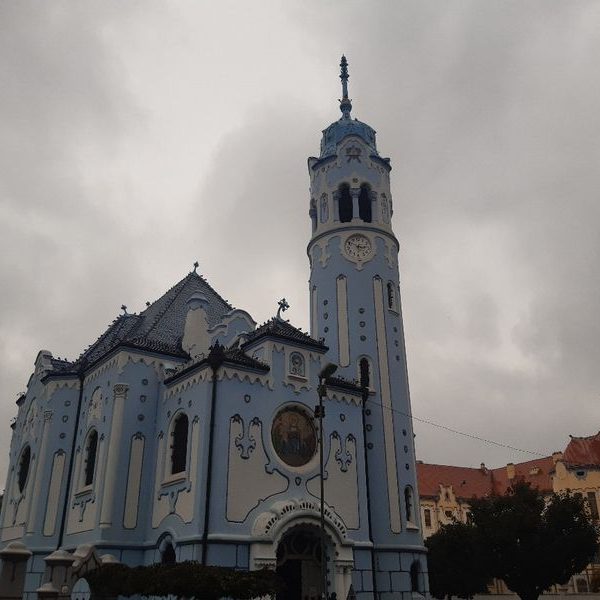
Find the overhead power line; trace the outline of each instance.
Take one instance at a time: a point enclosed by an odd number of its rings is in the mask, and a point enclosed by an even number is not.
[[[386,406],[378,402],[369,399],[368,402],[382,407],[383,408],[402,415],[411,419],[411,420],[430,425],[449,432],[480,441],[484,443],[536,456],[541,457],[547,456],[547,454],[520,448],[507,444],[462,431],[425,419],[419,418],[411,414],[406,413],[392,407]]]

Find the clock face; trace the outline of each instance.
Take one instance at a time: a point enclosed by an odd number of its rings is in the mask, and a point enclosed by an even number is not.
[[[349,257],[360,260],[364,260],[371,256],[372,252],[372,246],[370,240],[363,235],[356,234],[347,238],[344,247],[346,253]]]

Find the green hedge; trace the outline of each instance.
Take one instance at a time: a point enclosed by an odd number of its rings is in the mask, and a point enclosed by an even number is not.
[[[85,575],[94,597],[99,600],[119,596],[129,597],[138,594],[144,596],[165,596],[173,595],[181,599],[212,600],[227,598],[238,600],[246,600],[276,593],[282,589],[282,580],[271,570],[239,571],[223,567],[203,566],[199,562],[187,561],[173,565],[158,564],[131,568],[120,564],[105,565]]]

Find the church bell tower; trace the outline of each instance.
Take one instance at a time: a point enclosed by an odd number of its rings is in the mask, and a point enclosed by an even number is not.
[[[409,593],[413,591],[425,592],[427,587],[426,564],[421,529],[416,481],[416,469],[400,295],[398,258],[399,244],[392,228],[393,203],[390,188],[390,159],[381,157],[377,149],[375,132],[370,126],[351,117],[352,103],[348,95],[348,62],[342,56],[341,65],[342,98],[340,102],[341,118],[323,131],[319,157],[308,158],[310,179],[312,235],[307,249],[311,265],[310,286],[311,335],[316,339],[323,338],[329,349],[329,359],[340,366],[337,374],[349,380],[358,380],[369,392],[364,394],[365,488],[368,510],[376,597],[386,597],[384,591]]]

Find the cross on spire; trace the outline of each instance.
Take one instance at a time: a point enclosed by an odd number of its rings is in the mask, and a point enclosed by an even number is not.
[[[276,317],[277,319],[281,319],[281,313],[284,312],[289,309],[290,305],[289,304],[285,298],[282,298],[278,303],[279,308],[278,309]]]
[[[340,101],[340,109],[342,113],[345,118],[349,118],[352,109],[352,105],[351,101],[348,96],[348,81],[349,77],[348,68],[348,63],[345,55],[342,55],[340,65],[341,70],[340,77],[342,84],[342,98]]]

